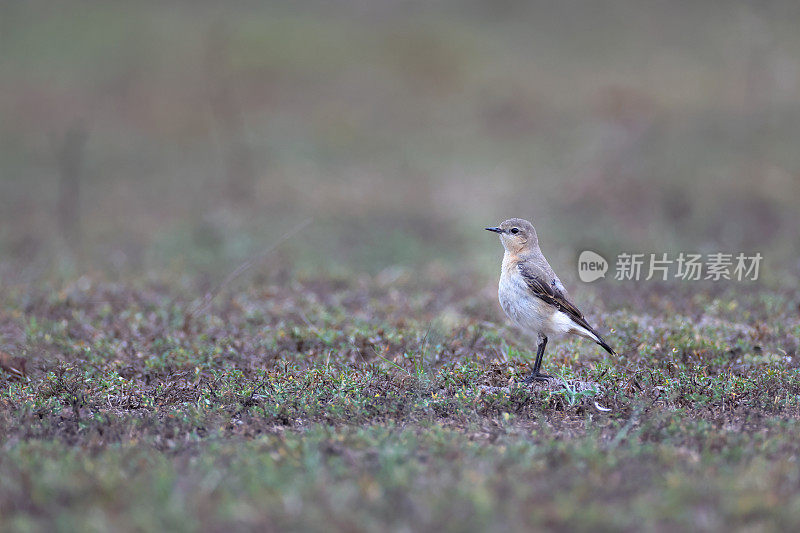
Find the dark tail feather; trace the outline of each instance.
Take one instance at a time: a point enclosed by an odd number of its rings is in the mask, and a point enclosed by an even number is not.
[[[610,354],[613,355],[617,355],[615,351],[598,335],[596,334],[598,341],[597,339],[597,344],[598,344]]]
[[[600,335],[584,322],[581,326],[581,330],[577,330],[573,332],[590,339],[595,341],[598,344],[610,354],[613,355],[618,355],[605,341]],[[587,332],[589,333],[587,336]]]

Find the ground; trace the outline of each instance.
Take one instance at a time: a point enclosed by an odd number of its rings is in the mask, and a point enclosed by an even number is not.
[[[531,387],[522,383],[535,347],[500,321],[496,302],[474,292],[475,278],[393,271],[391,276],[327,279],[258,279],[222,292],[209,308],[192,316],[194,285],[173,286],[153,281],[127,284],[82,279],[60,286],[5,293],[0,319],[3,335],[22,346],[18,360],[6,353],[0,378],[0,529],[35,529],[202,530],[241,529],[375,530],[598,529],[627,530],[689,528],[715,531],[731,525],[756,529],[790,529],[800,524],[800,468],[796,461],[800,382],[795,351],[800,325],[796,298],[764,288],[747,292],[710,287],[681,291],[653,289],[616,309],[598,291],[592,319],[600,323],[620,355],[612,358],[583,339],[552,344],[545,365],[559,380]]]

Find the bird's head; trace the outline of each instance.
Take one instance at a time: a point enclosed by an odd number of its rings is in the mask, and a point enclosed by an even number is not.
[[[535,230],[533,226],[529,221],[519,218],[512,218],[503,222],[497,227],[490,227],[485,229],[499,234],[500,240],[506,251],[517,254],[538,245],[538,238]]]

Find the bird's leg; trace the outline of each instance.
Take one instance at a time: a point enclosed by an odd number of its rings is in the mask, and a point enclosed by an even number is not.
[[[540,333],[539,338],[540,341],[537,348],[537,355],[532,373],[525,379],[525,383],[530,383],[534,381],[546,381],[553,377],[539,372],[548,338]]]

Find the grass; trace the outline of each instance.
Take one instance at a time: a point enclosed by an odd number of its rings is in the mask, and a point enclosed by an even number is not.
[[[221,529],[466,530],[544,528],[578,530],[687,528],[713,530],[729,527],[784,529],[800,524],[800,470],[796,463],[800,382],[793,342],[799,330],[794,297],[765,289],[747,298],[729,288],[697,291],[689,307],[705,310],[695,319],[671,311],[672,302],[607,312],[603,324],[621,355],[613,360],[579,340],[554,344],[546,360],[547,370],[563,378],[563,384],[525,386],[520,380],[529,369],[531,346],[501,328],[494,305],[473,295],[474,278],[464,275],[460,284],[434,278],[385,284],[373,278],[269,280],[224,293],[205,314],[186,320],[191,288],[148,282],[114,283],[83,280],[47,289],[6,290],[0,324],[14,354],[25,359],[27,377],[0,372],[0,529],[217,530]],[[766,315],[778,318],[765,325],[751,318]]]

